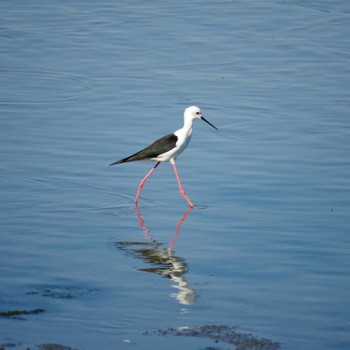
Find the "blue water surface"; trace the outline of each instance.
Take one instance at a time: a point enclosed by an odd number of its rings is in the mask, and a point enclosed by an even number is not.
[[[264,348],[262,339],[268,340],[267,349],[349,349],[350,231],[350,3],[346,1],[224,1],[78,1],[1,1],[0,7],[0,347],[7,349],[43,349],[45,344],[56,344],[56,349],[225,349],[239,346],[220,337],[218,344],[209,337],[184,337],[156,332],[178,327],[227,326],[252,340],[243,344],[246,349]],[[200,106],[204,116],[219,128],[218,132],[198,120],[188,149],[176,160],[183,186],[196,207],[191,210],[179,192],[171,165],[161,164],[144,187],[137,209],[133,202],[140,179],[151,169],[152,163],[130,163],[108,168],[109,163],[127,156],[182,126],[184,109],[191,104]],[[9,317],[10,311],[23,312]]]

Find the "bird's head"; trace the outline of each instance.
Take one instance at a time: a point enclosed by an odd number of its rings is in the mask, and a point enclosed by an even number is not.
[[[215,126],[205,119],[201,113],[200,108],[196,106],[191,106],[185,109],[184,115],[185,121],[188,120],[192,121],[195,119],[200,119],[204,121],[212,127],[217,130],[218,130]]]

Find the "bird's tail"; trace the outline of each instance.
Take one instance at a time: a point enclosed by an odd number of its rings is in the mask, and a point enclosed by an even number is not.
[[[137,156],[140,152],[136,153],[130,156],[114,162],[108,165],[111,166],[127,162],[135,161],[140,160]]]
[[[129,157],[127,158],[125,158],[114,162],[108,165],[111,166],[123,163],[128,161]]]
[[[122,162],[123,161],[119,160],[114,162],[110,164],[108,165],[111,166],[122,163]]]

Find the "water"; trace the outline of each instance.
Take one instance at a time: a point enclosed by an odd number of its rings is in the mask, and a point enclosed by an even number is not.
[[[136,0],[131,2],[1,2],[0,7],[0,138],[1,142],[0,203],[0,267],[1,273],[0,312],[46,310],[39,313],[0,318],[0,342],[5,348],[32,349],[51,343],[76,349],[178,349],[233,348],[223,339],[218,344],[208,337],[185,337],[151,333],[173,327],[223,325],[236,328],[236,332],[279,343],[280,349],[349,349],[349,335],[350,159],[349,129],[350,74],[349,5],[347,1],[191,1],[159,1],[149,4]],[[219,128],[219,133],[198,120],[190,146],[177,162],[184,188],[197,207],[188,212],[184,199],[180,196],[171,166],[163,163],[145,185],[138,210],[132,205],[138,182],[151,167],[150,163],[125,164],[110,169],[105,165],[136,152],[157,138],[181,127],[183,109],[192,104],[199,105],[205,117]]]

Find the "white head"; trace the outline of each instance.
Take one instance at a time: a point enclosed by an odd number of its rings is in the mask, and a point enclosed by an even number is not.
[[[191,106],[187,108],[186,109],[184,113],[185,118],[196,119],[200,119],[202,115],[201,114],[200,108],[196,106]]]
[[[217,130],[218,130],[217,128],[205,119],[201,113],[200,108],[196,106],[191,106],[187,108],[186,109],[184,113],[185,124],[189,122],[192,124],[193,120],[196,119],[200,119],[204,121]]]

